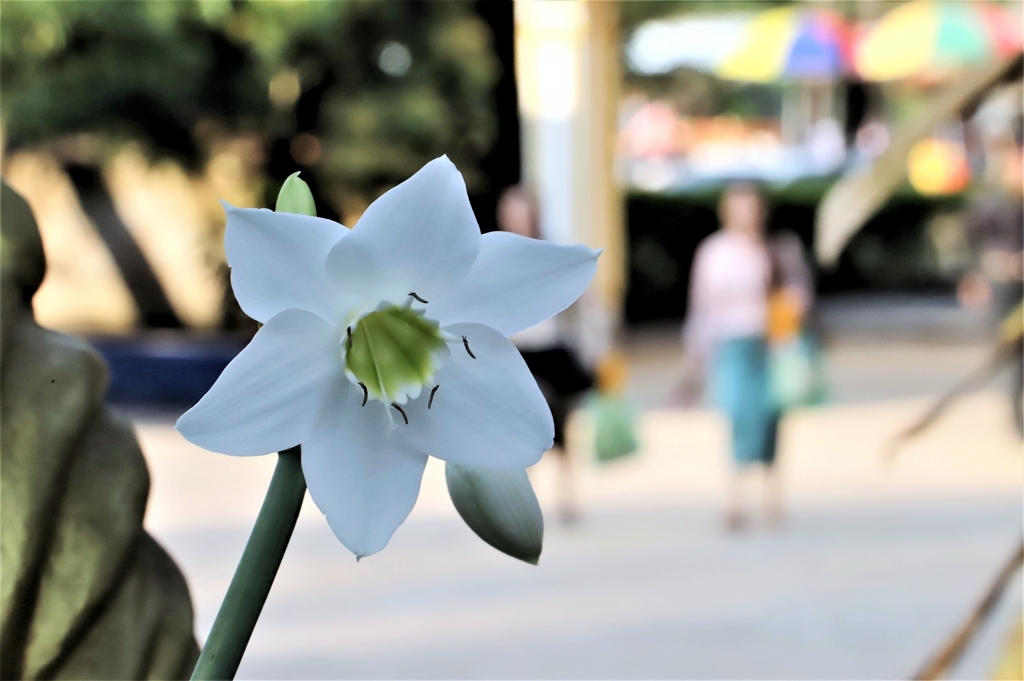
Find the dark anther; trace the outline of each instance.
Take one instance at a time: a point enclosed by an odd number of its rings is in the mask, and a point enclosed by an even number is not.
[[[359,381],[358,385],[362,388],[364,393],[361,406],[365,407],[368,397],[368,390],[365,384]]]
[[[414,292],[410,292],[408,295],[412,297],[418,301],[424,304],[428,304],[428,301],[424,299]]]
[[[430,409],[435,395],[440,385],[435,385],[431,391],[429,395],[427,408]]]
[[[352,331],[350,326],[346,328],[347,334],[347,349],[350,350],[352,349],[353,341]]]
[[[391,406],[395,408],[402,416],[406,425],[409,423],[408,417],[405,411],[396,403],[392,403]]]
[[[467,352],[471,358],[476,359],[476,357],[471,350],[466,336],[462,336],[463,343]]]

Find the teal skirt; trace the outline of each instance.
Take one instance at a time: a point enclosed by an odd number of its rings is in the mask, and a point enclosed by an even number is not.
[[[731,425],[733,458],[738,467],[758,462],[770,467],[775,459],[777,429],[779,414],[772,401],[769,386],[769,356],[766,341],[761,337],[746,337],[720,342],[716,349],[710,378],[713,397],[719,408],[726,413]]]

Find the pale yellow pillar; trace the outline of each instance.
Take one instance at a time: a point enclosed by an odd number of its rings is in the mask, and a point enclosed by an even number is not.
[[[624,291],[626,264],[622,197],[614,177],[614,158],[619,79],[618,44],[618,6],[616,2],[568,0],[519,0],[516,4],[517,79],[522,122],[524,179],[537,193],[541,211],[541,227],[544,237],[559,243],[585,243],[596,248],[604,248],[593,289],[606,315],[617,322],[620,318]]]

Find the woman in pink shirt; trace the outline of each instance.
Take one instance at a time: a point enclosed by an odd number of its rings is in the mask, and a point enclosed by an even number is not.
[[[748,522],[742,503],[742,484],[752,469],[762,468],[765,482],[765,508],[768,521],[774,524],[781,520],[780,488],[774,468],[778,411],[771,404],[768,380],[768,351],[766,337],[769,296],[772,284],[771,258],[764,237],[766,206],[760,193],[753,184],[741,183],[730,186],[724,193],[719,206],[722,228],[704,240],[697,249],[691,274],[688,315],[684,331],[684,340],[688,352],[701,358],[708,369],[710,387],[715,402],[728,416],[731,426],[734,473],[731,480],[726,523],[729,530],[741,529]]]

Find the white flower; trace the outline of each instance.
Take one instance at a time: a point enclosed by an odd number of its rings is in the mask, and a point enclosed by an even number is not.
[[[374,201],[351,231],[330,220],[301,215],[227,206],[226,250],[234,293],[243,311],[263,325],[250,343],[226,368],[212,388],[175,426],[186,439],[207,449],[231,455],[262,455],[302,444],[302,466],[310,493],[341,542],[359,557],[380,551],[413,508],[428,455],[450,462],[492,469],[520,469],[533,465],[552,444],[553,426],[547,405],[519,353],[505,336],[536,324],[572,304],[593,278],[599,253],[583,246],[560,246],[507,233],[480,234],[461,175],[444,156]]]

